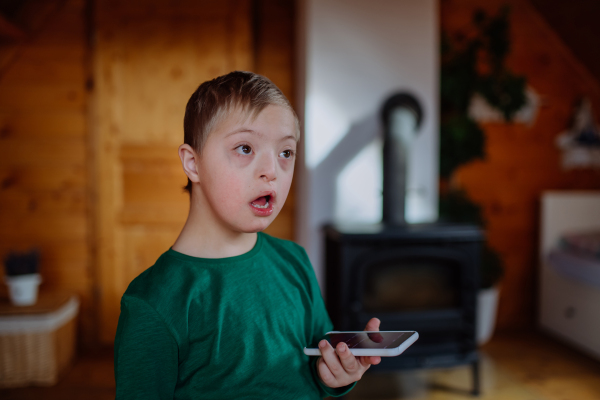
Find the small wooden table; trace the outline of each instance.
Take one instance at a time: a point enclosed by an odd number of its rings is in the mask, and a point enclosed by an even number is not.
[[[10,301],[8,297],[0,297],[0,318],[9,315],[30,315],[51,313],[59,309],[63,306],[73,297],[73,293],[63,291],[59,292],[41,291],[39,294],[36,304],[29,306],[14,306]]]

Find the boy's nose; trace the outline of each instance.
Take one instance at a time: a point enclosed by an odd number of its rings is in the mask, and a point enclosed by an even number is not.
[[[261,157],[259,164],[259,177],[267,181],[271,181],[276,179],[277,166],[276,162],[276,158],[267,154],[266,154]]]

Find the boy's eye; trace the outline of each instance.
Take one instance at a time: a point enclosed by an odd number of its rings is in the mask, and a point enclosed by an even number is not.
[[[287,159],[291,158],[293,155],[293,151],[291,150],[284,150],[284,151],[280,153],[280,156]]]
[[[237,153],[244,155],[248,155],[252,154],[252,148],[248,145],[240,145],[235,149]]]

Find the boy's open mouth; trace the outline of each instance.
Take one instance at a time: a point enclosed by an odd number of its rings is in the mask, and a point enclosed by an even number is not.
[[[260,209],[265,209],[269,207],[269,201],[272,197],[270,195],[266,195],[258,198],[255,200],[251,202],[252,206],[253,206]]]

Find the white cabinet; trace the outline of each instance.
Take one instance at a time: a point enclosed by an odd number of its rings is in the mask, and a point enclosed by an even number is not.
[[[600,231],[600,192],[596,191],[582,192],[544,192],[541,203],[540,260],[539,323],[542,328],[600,360],[600,286],[592,280],[570,276],[554,267],[547,259],[548,253],[555,247],[563,234],[573,232]],[[600,258],[597,265],[600,273]],[[574,263],[573,268],[577,267]]]

